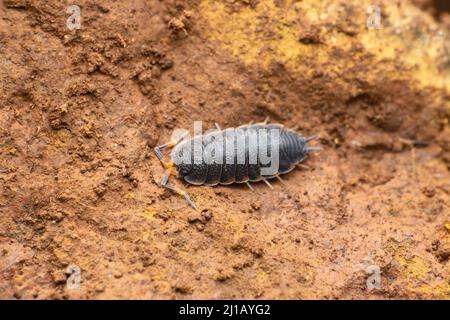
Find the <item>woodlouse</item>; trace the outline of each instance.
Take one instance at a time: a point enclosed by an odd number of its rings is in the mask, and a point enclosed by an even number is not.
[[[236,128],[220,129],[210,133],[199,135],[189,139],[182,138],[177,141],[172,141],[156,147],[155,152],[163,165],[167,170],[163,176],[161,186],[185,197],[189,204],[196,210],[196,206],[189,196],[188,193],[168,183],[170,174],[182,179],[191,184],[198,185],[214,186],[219,184],[226,185],[234,183],[246,183],[251,190],[253,189],[249,182],[264,181],[269,187],[273,188],[267,179],[276,178],[280,179],[279,175],[288,173],[298,164],[303,161],[308,153],[321,150],[321,148],[308,146],[308,142],[316,138],[316,136],[304,137],[292,129],[287,129],[283,125],[274,123],[268,124],[267,121],[262,123],[244,125]],[[267,173],[267,168],[274,163],[262,163],[262,149],[274,159],[273,154],[277,154],[277,167],[275,172]],[[171,161],[165,162],[161,151],[168,147],[174,147],[171,156]],[[195,149],[196,142],[200,145],[200,149]],[[196,155],[199,161],[195,161]]]

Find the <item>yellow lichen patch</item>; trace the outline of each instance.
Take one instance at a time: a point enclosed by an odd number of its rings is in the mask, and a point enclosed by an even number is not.
[[[446,223],[448,224],[444,224],[446,225],[444,226],[448,233],[449,231],[450,233],[450,223]]]
[[[415,289],[413,289],[414,292],[430,296],[432,296],[437,299],[439,299],[450,300],[450,286],[449,282],[445,281],[442,281],[442,282],[434,284],[426,284]]]
[[[148,208],[148,209],[144,211],[144,215],[145,217],[150,219],[154,219],[155,217],[156,212],[157,212],[155,208]]]
[[[202,0],[200,7],[200,13],[209,27],[208,37],[219,44],[247,65],[267,68],[271,62],[281,62],[291,69],[309,76],[318,67],[325,71],[339,75],[345,74],[351,68],[359,64],[370,64],[373,70],[377,66],[383,70],[383,75],[391,78],[406,79],[413,78],[424,85],[450,89],[450,69],[448,65],[449,49],[445,47],[449,37],[436,27],[434,31],[417,29],[415,21],[423,19],[428,25],[435,26],[431,18],[413,7],[406,4],[401,6],[388,1],[382,2],[381,29],[368,30],[367,25],[368,14],[366,9],[374,3],[368,0],[352,4],[345,1],[326,0],[322,1],[308,0],[300,1],[288,0],[284,1],[260,0],[255,6],[231,5],[223,1],[211,0]],[[301,36],[312,32],[316,42],[312,43],[301,41]],[[379,72],[365,74],[367,81],[371,81],[373,77],[379,77]],[[362,50],[354,50],[359,46]],[[368,52],[372,57],[369,61]]]
[[[17,153],[17,149],[14,147],[11,146],[6,148],[6,153],[9,155],[16,155]]]
[[[383,11],[387,16],[382,18],[381,23],[381,28],[377,30],[370,30],[361,33],[359,38],[363,46],[368,52],[373,54],[377,62],[387,61],[387,65],[396,66],[392,62],[396,60],[409,70],[408,74],[403,74],[403,76],[410,76],[417,80],[425,86],[433,86],[439,88],[446,88],[450,90],[450,68],[448,64],[450,55],[450,35],[443,30],[440,30],[432,18],[413,6],[402,5],[400,6],[395,3],[389,2],[384,2]],[[425,29],[423,25],[419,26],[418,21],[424,21],[429,28]]]
[[[402,274],[406,279],[415,280],[419,280],[425,278],[430,271],[431,271],[426,261],[417,255],[413,255],[411,252],[412,242],[408,240],[401,241],[399,242],[393,239],[391,239],[387,242],[386,247],[387,251],[391,252],[391,253],[395,260],[403,267]]]
[[[424,279],[431,270],[428,265],[424,260],[417,256],[415,256],[411,259],[407,259],[401,255],[397,255],[397,260],[403,268],[402,274],[407,278],[418,279]]]
[[[413,242],[407,240],[398,242],[390,238],[386,245],[386,250],[392,254],[394,258],[400,265],[402,267],[399,280],[405,284],[408,291],[416,294],[429,296],[438,299],[450,299],[450,288],[449,279],[439,280],[440,279],[430,280],[430,275],[432,279],[431,263],[418,254],[413,254],[413,250],[414,246]]]
[[[299,23],[314,24],[318,15],[314,14],[326,9],[320,3],[312,2],[285,1],[284,5],[277,5],[271,0],[261,1],[254,7],[242,7],[238,12],[230,12],[226,5],[221,1],[206,0],[201,3],[201,14],[206,18],[207,22],[211,27],[209,36],[222,44],[235,56],[241,58],[245,64],[266,67],[273,61],[282,62],[299,71],[311,71],[302,62],[312,60],[319,64],[326,63],[329,59],[329,52],[324,46],[303,44],[299,40]],[[331,34],[333,45],[348,50],[352,44],[345,42],[345,36],[338,33]],[[316,34],[320,36],[323,30],[319,26]]]
[[[259,290],[263,290],[270,284],[271,280],[269,274],[260,268],[258,268],[255,273],[255,276],[252,282],[254,283],[255,288],[257,288]]]
[[[245,227],[245,220],[239,216],[237,215],[230,215],[226,220],[226,224],[225,228],[226,228],[228,233],[233,235],[233,239],[234,243],[235,243],[246,236]]]
[[[167,291],[171,290],[171,286],[168,280],[167,274],[162,270],[161,271],[161,272],[154,271],[156,272],[151,276],[151,280],[156,283],[156,284],[161,291]]]
[[[214,193],[213,188],[197,188],[193,187],[195,188],[190,188],[187,191],[192,199],[196,205],[200,210],[206,207],[207,207],[210,202],[211,199],[215,199],[216,197]]]

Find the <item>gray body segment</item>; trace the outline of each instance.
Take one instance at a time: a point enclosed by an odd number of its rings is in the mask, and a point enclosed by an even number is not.
[[[292,130],[286,129],[280,124],[255,124],[218,131],[186,140],[176,145],[172,153],[172,159],[177,169],[178,177],[183,178],[190,184],[212,186],[220,184],[242,183],[252,181],[258,181],[291,171],[295,165],[304,159],[308,151],[306,139],[299,134]],[[278,169],[275,174],[263,175],[261,170],[269,164],[264,164],[259,156],[261,149],[270,154],[276,149],[278,153]],[[270,130],[278,130],[279,139],[271,140]],[[267,136],[261,138],[261,132],[267,132]],[[260,129],[268,129],[263,131],[257,131]],[[202,151],[198,146],[203,146]]]

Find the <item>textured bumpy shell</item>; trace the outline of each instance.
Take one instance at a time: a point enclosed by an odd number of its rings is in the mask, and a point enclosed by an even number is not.
[[[256,163],[251,164],[249,160],[251,156],[250,153],[256,150],[249,148],[249,136],[253,133],[260,129],[267,129],[266,133],[274,129],[279,131],[279,141],[273,141],[268,137],[265,146],[256,145],[258,152],[262,146],[266,150],[274,150],[278,147],[279,157],[279,165],[277,174],[284,174],[292,170],[296,164],[300,162],[304,159],[307,152],[305,148],[307,140],[294,131],[285,128],[279,124],[255,124],[238,127],[239,130],[231,128],[195,137],[191,139],[183,141],[174,148],[172,155],[180,153],[188,151],[194,157],[195,153],[203,160],[206,152],[214,147],[218,150],[223,150],[223,160],[221,164],[203,162],[196,164],[189,164],[189,173],[180,175],[189,183],[196,185],[204,185],[213,186],[219,184],[227,184],[259,181],[265,178],[271,178],[276,175],[265,175],[261,174],[262,165],[258,156]],[[227,139],[235,139],[233,141],[237,141],[237,139],[246,139],[247,142],[243,148],[237,148],[235,143],[234,148],[226,148]],[[197,139],[202,141],[203,149],[195,151],[194,144]],[[182,166],[171,156],[178,170]],[[222,139],[215,139],[211,137],[221,135]],[[237,159],[245,159],[243,162]]]

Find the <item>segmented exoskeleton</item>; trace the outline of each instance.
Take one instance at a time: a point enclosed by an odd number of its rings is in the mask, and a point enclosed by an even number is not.
[[[162,179],[162,186],[184,196],[192,207],[197,208],[187,193],[169,184],[168,180],[171,175],[182,178],[187,182],[194,185],[214,186],[219,184],[226,185],[234,183],[245,183],[252,189],[250,182],[263,181],[272,188],[267,179],[276,178],[281,179],[279,175],[288,173],[298,164],[303,161],[308,153],[322,149],[308,146],[308,142],[316,138],[315,136],[304,137],[293,130],[285,128],[280,124],[269,124],[265,123],[252,124],[216,131],[179,141],[175,141],[156,147],[155,152],[167,170]],[[171,156],[171,160],[168,164],[162,160],[161,149],[174,146]]]

